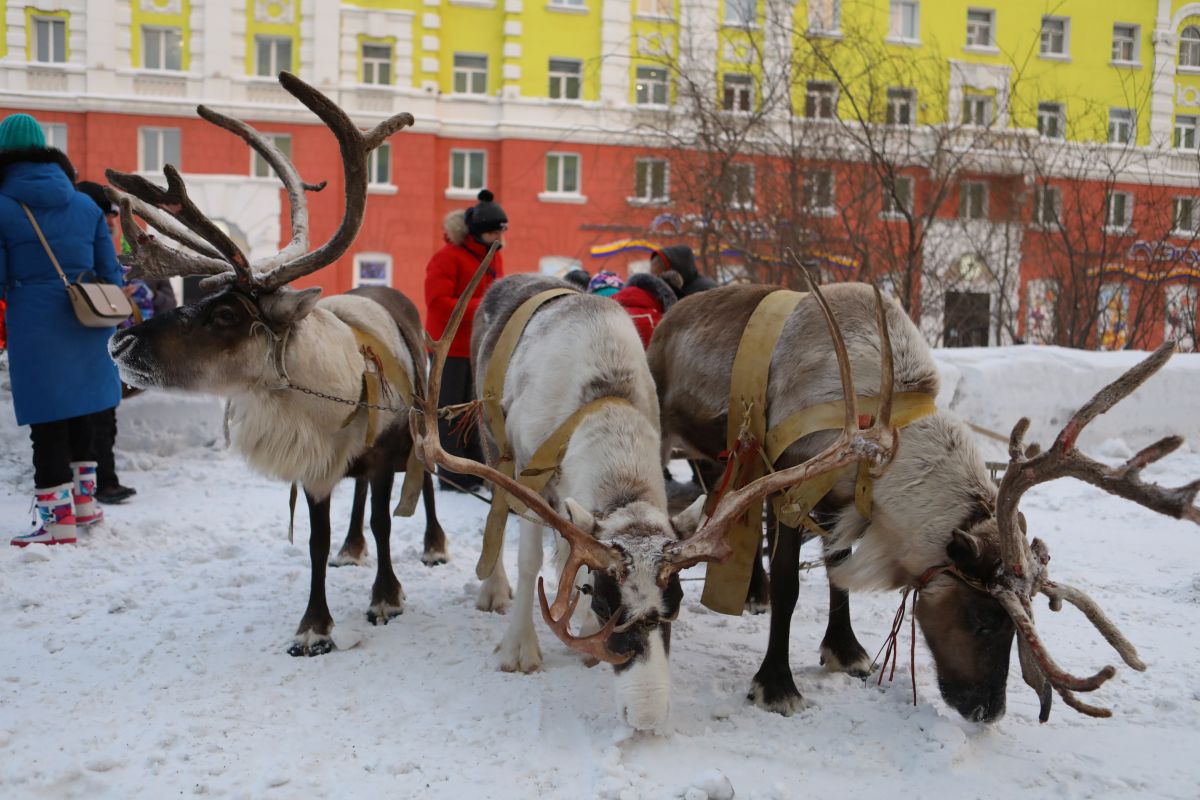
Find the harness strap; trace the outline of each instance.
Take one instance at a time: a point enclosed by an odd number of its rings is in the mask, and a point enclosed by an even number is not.
[[[506,432],[503,405],[503,392],[508,366],[516,346],[528,323],[536,311],[549,300],[563,295],[577,293],[573,289],[557,288],[541,292],[523,302],[506,323],[493,349],[484,378],[482,400],[485,418],[498,451],[498,462],[492,466],[508,477],[514,477],[514,463]],[[483,545],[476,569],[476,576],[482,580],[491,576],[502,549],[510,502],[508,494],[493,484],[491,507],[485,522]]]

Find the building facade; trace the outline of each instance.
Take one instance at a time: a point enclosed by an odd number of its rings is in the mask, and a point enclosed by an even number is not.
[[[988,344],[1022,339],[1114,347],[1193,335],[1199,261],[1191,241],[1200,222],[1200,4],[1168,0],[971,0],[341,0],[27,0],[5,3],[0,20],[0,106],[34,114],[86,179],[101,179],[105,167],[158,175],[166,162],[179,167],[199,205],[257,256],[276,250],[288,235],[286,201],[277,181],[240,140],[198,119],[194,106],[203,102],[272,134],[307,181],[329,183],[310,198],[314,244],[333,234],[341,217],[341,168],[333,137],[273,79],[284,68],[319,87],[366,127],[402,110],[418,120],[372,157],[367,219],[349,255],[308,280],[338,292],[366,282],[392,284],[423,306],[424,264],[441,242],[441,218],[489,187],[512,220],[505,261],[511,271],[643,268],[651,246],[692,242],[708,272],[774,278],[783,240],[831,277],[873,280],[898,293],[935,344]],[[702,167],[708,112],[723,138],[740,131],[746,142],[711,176]],[[799,165],[791,195],[804,195],[796,212],[770,193],[771,180]],[[704,185],[712,183],[730,215],[704,207]],[[1155,317],[1131,340],[1132,325],[1153,306]],[[1070,304],[1086,306],[1086,322],[1067,322]]]

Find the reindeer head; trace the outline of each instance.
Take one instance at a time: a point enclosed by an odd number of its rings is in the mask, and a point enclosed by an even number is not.
[[[252,386],[276,386],[284,379],[283,346],[292,327],[311,312],[321,292],[317,288],[293,291],[286,285],[337,260],[351,244],[362,224],[367,195],[367,155],[391,135],[414,122],[411,114],[397,114],[365,134],[359,131],[347,115],[323,94],[286,71],[278,76],[282,86],[324,121],[338,140],[343,163],[347,207],[340,225],[329,241],[310,253],[306,191],[320,191],[326,184],[304,184],[291,161],[267,138],[243,122],[199,105],[197,112],[204,119],[239,136],[271,165],[286,189],[291,211],[291,240],[281,251],[251,264],[235,242],[195,206],[178,171],[169,164],[164,169],[166,189],[140,176],[108,170],[106,174],[120,206],[122,230],[132,252],[122,258],[135,278],[159,278],[190,275],[208,275],[201,284],[219,291],[116,334],[110,342],[110,352],[126,381],[141,386],[153,385],[223,393]],[[135,214],[176,244],[168,246],[133,221]]]

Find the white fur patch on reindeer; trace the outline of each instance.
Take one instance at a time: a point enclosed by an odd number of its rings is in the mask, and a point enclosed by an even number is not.
[[[626,723],[638,730],[660,730],[669,718],[671,687],[669,663],[660,630],[654,630],[649,633],[644,653],[640,655],[626,668],[615,674],[619,714]]]

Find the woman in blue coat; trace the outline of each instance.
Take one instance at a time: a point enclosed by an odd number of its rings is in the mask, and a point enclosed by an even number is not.
[[[120,399],[120,381],[107,351],[107,343],[115,328],[88,328],[77,321],[64,287],[21,204],[29,207],[69,281],[91,271],[101,281],[121,285],[122,276],[103,214],[93,201],[74,189],[75,171],[64,154],[46,146],[41,127],[30,115],[15,114],[0,122],[0,290],[7,301],[6,315],[11,385],[18,424],[30,426],[33,446],[35,515],[30,530],[11,539],[13,545],[75,542],[77,525],[86,526],[100,521],[102,513],[93,499],[96,466],[92,453],[92,415],[117,406]]]

